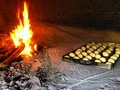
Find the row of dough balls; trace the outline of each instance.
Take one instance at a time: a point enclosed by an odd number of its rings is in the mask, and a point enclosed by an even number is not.
[[[95,58],[95,59],[100,59],[101,61],[106,61],[104,60],[104,57],[109,56],[112,52],[114,50],[115,47],[115,45],[110,45],[109,48],[106,51],[103,52],[102,51],[107,48],[108,45],[107,45],[107,43],[102,44],[102,43],[97,43],[96,45],[94,42],[89,43],[86,45],[86,48],[83,46],[83,47],[81,47],[81,48],[76,50],[75,53],[72,52],[70,53],[69,53],[69,56],[66,55],[65,57],[69,58],[72,57],[73,59],[82,59],[82,60],[86,60],[86,61],[92,60],[92,58]],[[120,53],[120,45],[118,46],[119,47],[119,49],[116,49],[117,52],[116,54]],[[98,54],[102,52],[102,56]],[[95,60],[99,62],[98,60]],[[88,49],[88,51],[86,51]],[[92,53],[94,51],[94,53]],[[103,58],[102,56],[104,56]],[[92,47],[90,48],[90,47]],[[91,52],[89,53],[89,52]],[[69,56],[71,56],[69,57]],[[85,51],[86,51],[86,52]],[[83,57],[84,57],[84,58]]]
[[[108,59],[107,59],[103,57],[100,58],[95,60],[94,62],[97,63],[103,63],[110,64],[110,65],[115,63],[119,57],[119,55],[118,54],[114,54]]]

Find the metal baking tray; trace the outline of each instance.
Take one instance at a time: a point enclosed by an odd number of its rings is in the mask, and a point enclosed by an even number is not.
[[[109,64],[105,64],[108,62],[108,58],[109,60],[111,56],[115,54],[116,52],[116,48],[119,47],[120,47],[120,44],[110,43],[100,43],[92,42],[88,42],[88,43],[84,45],[77,48],[76,49],[69,52],[62,56],[62,60],[68,62],[72,62],[81,64],[86,65],[94,65],[98,66],[102,68],[112,69],[115,65],[117,61],[119,58],[118,56],[114,63]],[[82,60],[87,56],[83,56],[83,58],[78,58],[80,59],[76,58],[78,59],[74,58],[76,55],[77,56],[79,55],[75,53],[77,50],[82,48],[83,47],[87,48],[81,52],[80,54],[82,54],[82,52],[86,52],[87,54],[88,55],[90,55],[90,53],[87,53],[87,51],[91,48],[92,48],[96,45],[97,45],[100,44],[102,45],[100,46],[96,49],[95,48],[93,52],[97,51],[98,49],[104,45],[106,45],[106,48],[100,53],[99,53],[102,57],[106,59],[106,61],[104,62],[100,62],[102,63],[95,62],[96,58],[94,57],[93,56],[91,60]],[[102,53],[106,51],[107,50],[109,50],[107,49],[113,46],[114,47],[113,51],[110,52],[113,53],[109,55],[109,57],[106,57],[102,56]],[[74,54],[73,55],[74,57],[73,57],[70,56],[70,53]],[[92,45],[88,48],[87,45],[90,44]],[[119,55],[120,57],[120,54]]]

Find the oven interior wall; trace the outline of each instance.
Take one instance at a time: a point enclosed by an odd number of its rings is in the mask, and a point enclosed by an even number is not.
[[[100,41],[104,40],[107,41],[120,42],[119,38],[120,16],[120,1],[118,0],[92,0],[30,0],[28,1],[29,7],[29,16],[33,29],[36,33],[36,37],[39,38],[45,38],[54,40],[59,41],[71,41],[71,37],[72,39],[75,35],[78,39],[73,39],[79,42],[82,37],[83,40],[87,40],[89,37],[92,40],[96,39],[95,41],[101,40]],[[16,24],[17,20],[16,16],[18,8],[22,8],[23,3],[21,3],[25,0],[10,0],[12,1],[6,0],[0,0],[0,24],[1,30],[6,31],[6,28],[9,32]],[[46,24],[48,25],[42,25],[40,24],[44,22],[48,22],[54,24],[65,26],[73,26],[74,28],[57,27],[53,25],[53,26]],[[109,39],[104,39],[107,38]],[[115,29],[115,33],[114,31]]]

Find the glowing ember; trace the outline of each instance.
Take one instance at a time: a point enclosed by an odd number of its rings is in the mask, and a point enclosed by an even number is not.
[[[17,27],[13,30],[12,31],[10,34],[11,37],[15,45],[15,47],[17,47],[21,45],[23,42],[25,44],[25,48],[21,53],[21,55],[24,55],[28,57],[28,56],[32,56],[32,53],[35,49],[36,51],[37,45],[34,45],[32,41],[33,32],[32,31],[30,27],[31,27],[29,18],[28,17],[28,7],[26,2],[24,0],[24,10],[22,14],[23,16],[23,21],[20,17],[20,10],[18,10],[18,15],[19,25],[17,25]]]

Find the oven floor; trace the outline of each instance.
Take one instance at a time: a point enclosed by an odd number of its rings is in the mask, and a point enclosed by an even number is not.
[[[117,42],[118,44],[120,38],[118,37],[120,34],[118,31],[98,31],[92,30],[94,31],[88,30],[84,31],[84,29],[74,28],[62,26],[52,25],[47,25],[47,28],[50,30],[54,31],[54,35],[55,35],[54,39],[56,43],[54,47],[46,49],[50,57],[51,61],[52,67],[58,69],[58,71],[62,73],[63,76],[62,76],[60,80],[56,81],[55,83],[53,82],[49,85],[47,89],[46,88],[41,90],[120,90],[120,59],[117,63],[114,69],[110,70],[97,67],[93,66],[77,64],[73,63],[69,63],[64,61],[62,61],[62,55],[77,48],[86,43],[91,41],[104,42]],[[67,29],[70,32],[68,33],[67,34]],[[115,38],[117,39],[114,39]]]
[[[52,64],[53,64],[54,67],[59,68],[57,69],[65,75],[65,81],[58,83],[54,86],[58,87],[56,86],[63,88],[65,88],[62,90],[119,90],[120,88],[120,65],[119,67],[120,61],[118,62],[117,63],[114,69],[110,70],[97,67],[88,65],[84,65],[73,63],[66,62],[61,60],[61,56],[65,53],[71,50],[74,50],[75,46],[76,48],[80,45],[82,45],[79,43],[62,43],[57,46],[57,48],[53,48],[48,50],[49,54],[51,57],[51,61],[53,60]],[[59,86],[58,85],[59,83]]]

